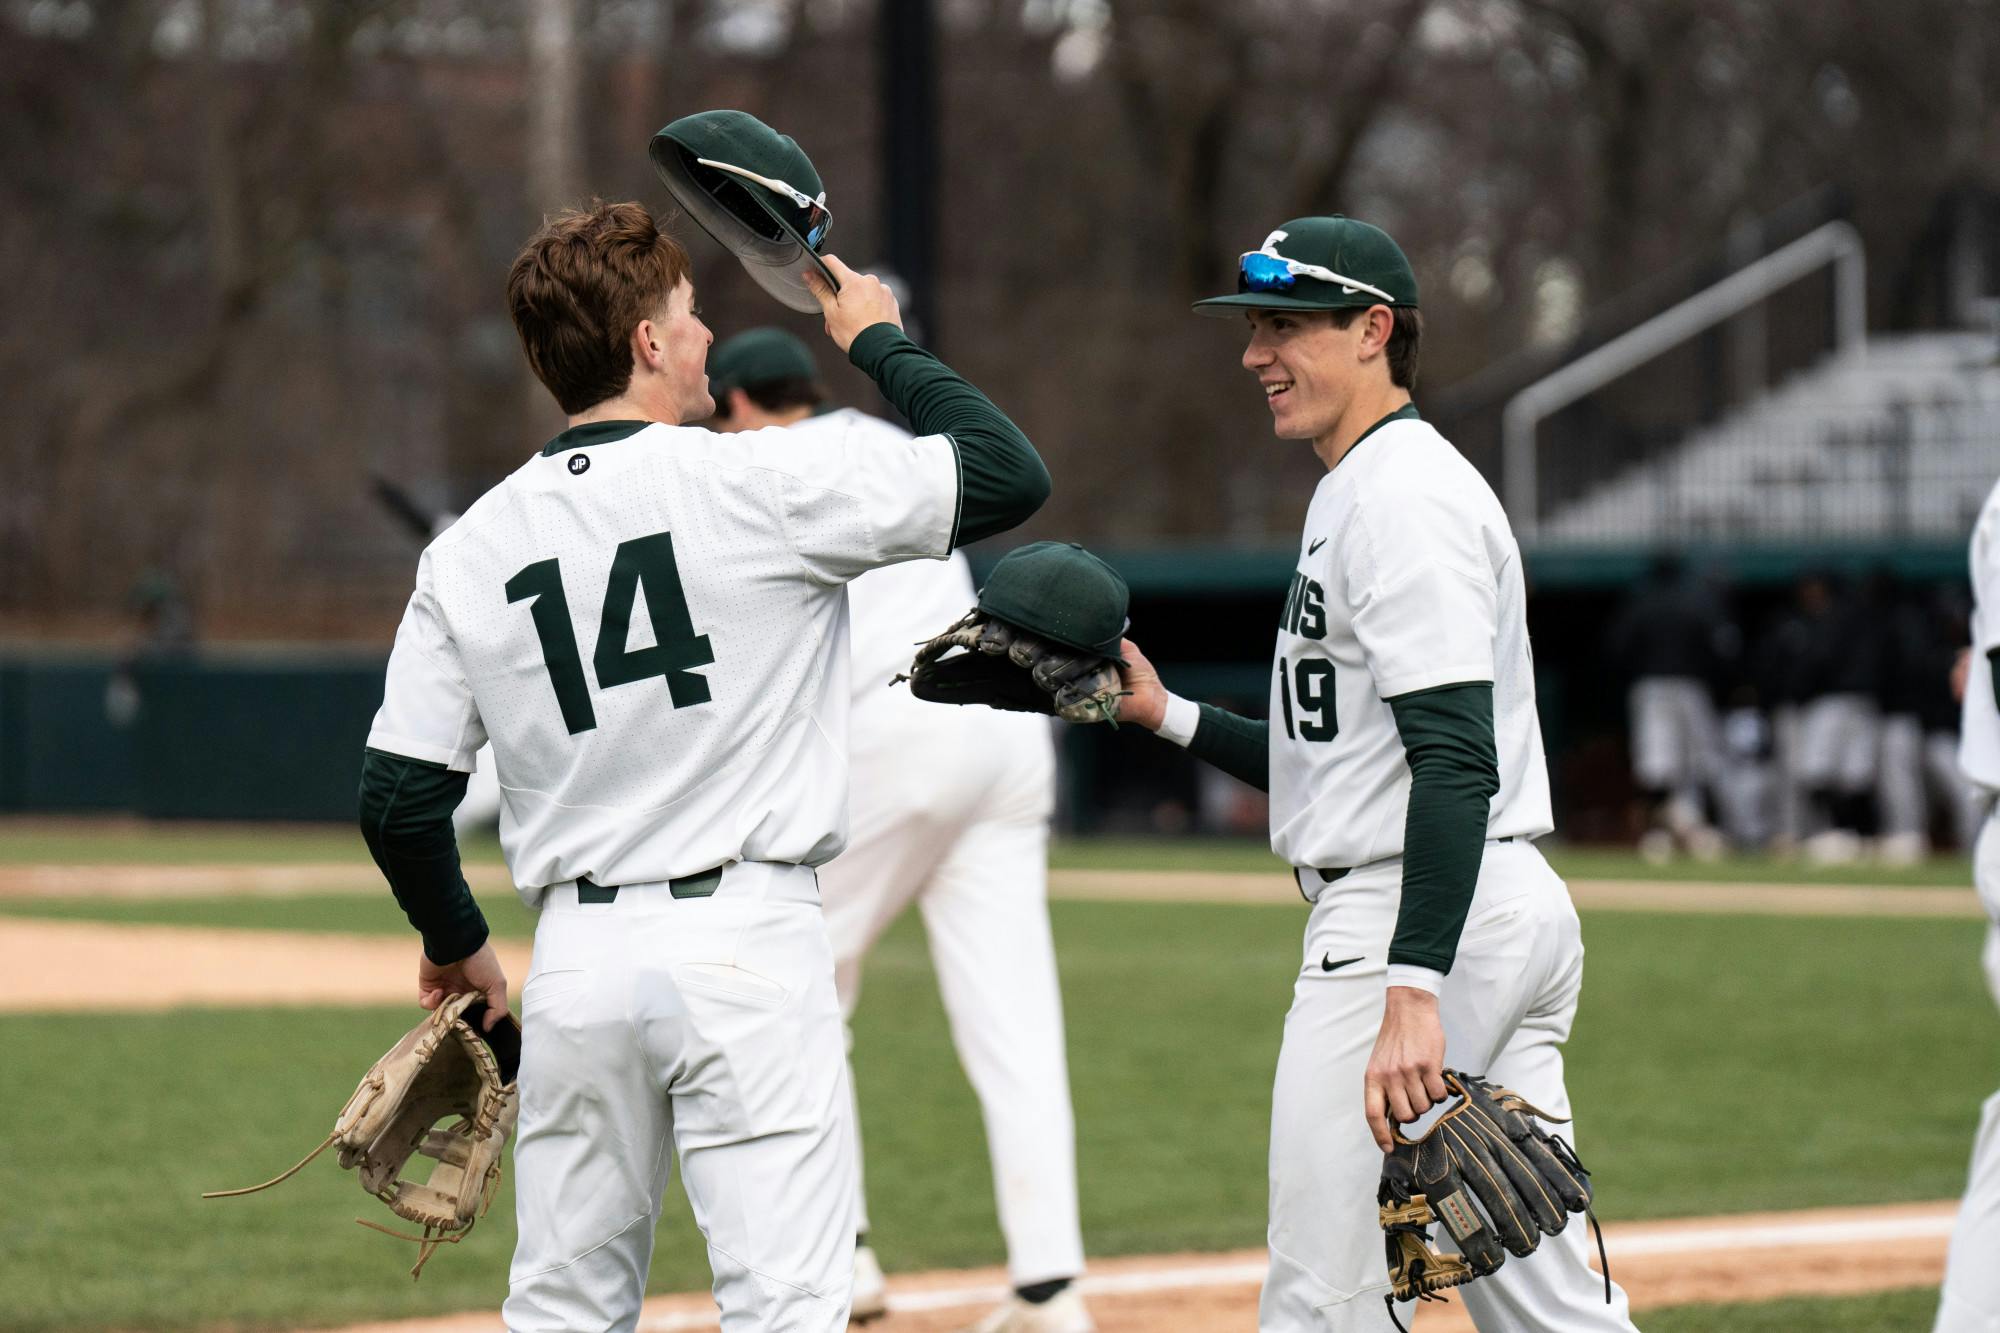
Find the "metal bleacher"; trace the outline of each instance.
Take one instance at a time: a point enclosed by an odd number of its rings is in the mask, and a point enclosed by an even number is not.
[[[1873,337],[1836,353],[1687,436],[1676,448],[1644,461],[1542,515],[1537,539],[1550,544],[1615,541],[1653,545],[1682,541],[1718,542],[1853,539],[1962,540],[2000,468],[2000,342],[1991,333],[1946,332]]]

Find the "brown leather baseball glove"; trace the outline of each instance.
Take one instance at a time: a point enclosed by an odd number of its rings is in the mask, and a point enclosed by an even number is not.
[[[358,1218],[357,1223],[419,1244],[421,1252],[411,1272],[415,1278],[440,1244],[458,1242],[487,1210],[500,1179],[502,1150],[517,1121],[521,1029],[511,1014],[483,1032],[486,1004],[476,993],[450,996],[371,1067],[338,1116],[332,1134],[301,1161],[269,1182],[242,1189],[204,1193],[203,1198],[233,1197],[264,1190],[290,1177],[330,1146],[338,1145],[340,1166],[358,1169],[363,1187],[399,1216],[423,1229],[414,1236]],[[437,1162],[424,1184],[405,1177],[404,1167],[418,1153]],[[434,1127],[449,1115],[459,1117],[445,1128]]]
[[[1510,1253],[1523,1258],[1535,1252],[1542,1235],[1562,1232],[1569,1213],[1589,1213],[1592,1196],[1588,1173],[1564,1140],[1545,1131],[1536,1120],[1561,1121],[1527,1103],[1515,1093],[1468,1074],[1445,1069],[1442,1079],[1458,1100],[1415,1141],[1396,1131],[1394,1149],[1386,1156],[1378,1193],[1379,1221],[1384,1232],[1392,1291],[1385,1299],[1393,1322],[1395,1301],[1441,1300],[1440,1291],[1493,1273]],[[1453,1238],[1457,1253],[1442,1252],[1433,1246],[1429,1227],[1441,1220]],[[1606,1301],[1612,1301],[1607,1262]]]

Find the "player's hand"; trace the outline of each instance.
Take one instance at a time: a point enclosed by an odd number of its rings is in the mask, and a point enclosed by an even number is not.
[[[1442,1077],[1446,1045],[1435,995],[1414,987],[1392,986],[1387,989],[1387,1001],[1383,1021],[1365,1073],[1365,1112],[1372,1136],[1385,1154],[1393,1148],[1392,1125],[1416,1120],[1435,1103],[1450,1095]]]
[[[1130,693],[1119,701],[1118,719],[1121,724],[1129,721],[1151,731],[1157,731],[1163,722],[1168,695],[1153,666],[1132,641],[1125,639],[1120,642],[1120,655],[1125,661],[1120,670],[1121,687]]]
[[[489,940],[473,954],[457,962],[443,966],[433,963],[421,950],[418,974],[418,1002],[425,1010],[434,1010],[450,996],[470,992],[481,994],[488,1006],[482,1030],[489,1031],[508,1013],[507,979]]]
[[[1955,656],[1949,675],[1949,680],[1952,696],[1955,702],[1963,702],[1969,675],[1971,653],[1969,648],[1961,648]]]
[[[833,291],[817,271],[809,267],[802,274],[808,289],[821,304],[827,335],[845,353],[861,331],[878,323],[890,323],[900,330],[903,326],[898,303],[892,290],[878,277],[853,270],[836,256],[830,254],[820,257],[839,284],[839,292]]]

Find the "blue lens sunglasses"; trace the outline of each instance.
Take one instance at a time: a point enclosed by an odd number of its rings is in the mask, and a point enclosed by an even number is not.
[[[1276,253],[1276,243],[1286,237],[1280,230],[1268,238],[1261,249],[1244,253],[1239,259],[1239,291],[1256,292],[1288,292],[1294,288],[1298,277],[1308,277],[1342,287],[1347,293],[1364,292],[1389,305],[1397,304],[1395,298],[1379,287],[1335,272],[1324,267],[1288,258]]]

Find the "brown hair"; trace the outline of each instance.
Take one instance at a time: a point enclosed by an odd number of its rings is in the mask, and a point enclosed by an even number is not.
[[[639,202],[593,203],[588,210],[568,210],[545,222],[514,260],[507,279],[508,306],[531,368],[566,413],[573,415],[624,392],[630,383],[633,361],[628,339],[640,321],[660,316],[673,289],[692,272],[685,249],[659,229],[652,215]]]
[[[1413,390],[1417,375],[1423,320],[1419,309],[1412,306],[1388,306],[1394,322],[1385,350],[1392,383],[1406,390]],[[1345,330],[1370,307],[1352,307],[1331,312],[1334,326]]]

